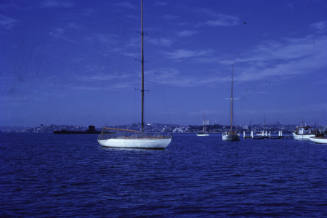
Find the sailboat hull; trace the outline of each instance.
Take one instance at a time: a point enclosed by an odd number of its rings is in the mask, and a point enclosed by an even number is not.
[[[118,148],[131,148],[150,149],[164,149],[170,144],[171,140],[171,138],[130,138],[132,139],[124,138],[111,138],[109,139],[98,139],[98,143],[103,146],[107,147]]]
[[[315,137],[315,135],[313,134],[297,134],[293,132],[293,138],[296,140],[308,140],[313,137]]]
[[[236,134],[223,134],[222,136],[222,140],[225,141],[240,141],[240,137]]]
[[[310,141],[321,144],[327,144],[327,138],[312,137],[308,139],[310,140]]]
[[[209,136],[209,134],[205,133],[197,133],[196,135],[201,137],[205,136]]]

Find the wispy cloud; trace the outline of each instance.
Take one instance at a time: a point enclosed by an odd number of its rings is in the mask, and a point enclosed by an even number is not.
[[[197,76],[195,75],[190,76],[190,74],[183,72],[185,73],[183,73],[176,69],[172,68],[160,68],[162,69],[149,70],[145,72],[147,80],[153,83],[178,87],[191,87],[208,86],[208,85],[217,83],[222,82],[229,81],[230,79],[229,77],[227,78],[217,73],[211,75],[207,75],[204,79],[202,75]]]
[[[203,57],[208,56],[212,54],[212,51],[210,50],[192,50],[182,49],[178,49],[170,52],[167,52],[165,53],[168,58],[171,59],[179,61],[180,60],[192,58]]]
[[[163,14],[163,19],[168,20],[174,20],[178,18],[179,18],[179,16],[171,14],[165,14],[164,16]]]
[[[189,37],[194,35],[198,33],[197,31],[191,30],[182,30],[180,31],[176,34],[180,37]]]
[[[131,9],[135,9],[136,8],[135,5],[128,1],[122,1],[115,4],[115,5],[122,8]]]
[[[67,42],[74,43],[76,43],[76,41],[72,40],[65,36],[65,34],[66,30],[64,28],[60,27],[53,29],[50,33],[49,31],[49,35],[55,39],[59,39],[63,40]]]
[[[64,29],[62,28],[55,28],[54,30],[49,33],[51,37],[52,36],[58,38],[60,38],[64,33]]]
[[[239,18],[231,15],[220,14],[216,14],[214,19],[209,20],[205,22],[206,25],[211,26],[233,26],[241,24]]]
[[[154,5],[157,6],[166,6],[167,4],[167,2],[163,1],[157,1],[159,0],[155,1]]]
[[[310,25],[310,26],[315,29],[321,32],[323,32],[327,30],[327,21],[321,21],[313,23]]]
[[[171,39],[165,38],[161,37],[163,38],[155,38],[147,37],[146,41],[154,45],[159,46],[169,47],[170,46],[174,43],[173,42]]]
[[[17,20],[13,18],[3,15],[0,14],[0,26],[1,26],[6,29],[8,30],[12,28],[17,22]]]
[[[133,48],[139,47],[140,45],[140,37],[133,37],[129,39],[128,39],[126,43],[126,47]]]
[[[113,33],[95,32],[85,37],[84,39],[86,43],[90,44],[90,46],[97,47],[98,51],[102,52],[103,56],[109,56],[113,54],[118,55],[125,56],[130,58],[131,57],[135,59],[138,58],[139,54],[140,42],[140,37],[135,37],[133,36],[126,40],[121,40],[119,36],[119,35]],[[161,46],[165,45],[166,42],[169,46],[170,42],[163,40],[156,39],[152,39],[151,43],[158,45],[161,43]]]
[[[301,38],[288,38],[283,40],[263,42],[249,52],[242,55],[243,57],[235,59],[227,59],[218,61],[222,64],[230,64],[235,63],[241,67],[241,73],[237,76],[237,80],[242,81],[253,81],[277,77],[281,79],[285,79],[299,74],[312,73],[317,70],[327,68],[327,53],[325,49],[327,46],[327,36],[311,35]]]
[[[114,34],[108,33],[95,33],[87,37],[87,40],[93,42],[101,43],[101,44],[106,46],[115,44],[118,42],[117,38],[118,36]]]
[[[206,8],[197,8],[193,10],[194,12],[199,14],[207,16],[211,16],[212,17],[216,15],[216,12],[210,9]]]
[[[195,10],[197,13],[211,18],[206,21],[198,24],[197,25],[198,27],[203,26],[211,26],[216,27],[220,26],[224,27],[229,26],[235,26],[240,24],[240,20],[239,17],[232,15],[225,14],[221,13],[218,13],[209,9],[203,8]]]
[[[63,0],[43,0],[41,3],[41,7],[44,8],[70,8],[74,6],[74,2],[73,1]]]
[[[95,74],[87,75],[78,76],[78,79],[82,81],[90,81],[88,82],[97,81],[110,81],[117,80],[115,81],[122,80],[123,80],[129,77],[129,75],[125,73],[110,73],[106,72],[108,73],[99,73]]]
[[[11,2],[4,2],[6,3],[2,2],[0,4],[0,9],[6,9],[13,8],[18,9],[19,8],[15,3]]]
[[[194,86],[194,81],[192,78],[188,78],[182,75],[181,74],[177,69],[169,68],[161,68],[163,69],[152,70],[148,70],[145,72],[147,80],[153,83],[181,87],[189,87]]]
[[[79,24],[74,22],[68,22],[66,26],[68,26],[66,27],[74,30],[82,29],[81,28],[83,27]]]
[[[84,91],[101,91],[106,90],[121,89],[130,88],[133,86],[130,82],[126,81],[128,82],[117,82],[110,85],[111,86],[106,85],[102,85],[86,84],[82,85],[82,84],[71,85],[68,87],[66,88],[73,89]]]
[[[68,88],[83,90],[97,91],[98,90],[109,90],[114,89],[129,88],[136,87],[136,82],[137,75],[133,75],[129,73],[123,72],[114,72],[102,66],[94,65],[86,65],[85,68],[85,72],[74,75],[74,78]]]
[[[83,25],[80,24],[75,22],[67,22],[67,23],[59,27],[53,28],[52,29],[49,33],[49,36],[55,39],[63,40],[70,43],[77,43],[79,42],[79,38],[74,37],[74,33],[83,29],[84,28]]]
[[[96,10],[92,8],[86,8],[88,9],[83,9],[81,13],[83,16],[91,16],[95,14]]]

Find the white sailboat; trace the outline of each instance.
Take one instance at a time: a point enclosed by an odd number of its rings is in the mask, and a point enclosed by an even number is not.
[[[203,128],[202,132],[197,133],[196,135],[201,137],[208,136],[209,136],[209,134],[206,130],[206,125],[210,123],[209,122],[208,120],[203,120]]]
[[[234,77],[234,66],[233,64],[232,73],[231,90],[230,107],[230,130],[222,134],[222,140],[225,141],[239,141],[240,139],[240,138],[239,134],[235,131],[233,129],[233,95]]]
[[[310,137],[309,140],[316,143],[321,144],[327,144],[327,138],[321,137]]]
[[[130,148],[153,149],[165,149],[170,143],[172,139],[171,135],[167,134],[159,133],[148,133],[144,132],[144,90],[145,92],[144,85],[144,42],[143,19],[143,0],[141,0],[141,58],[142,56],[141,63],[142,67],[141,72],[142,79],[141,88],[141,94],[142,98],[141,103],[141,127],[141,131],[121,129],[116,129],[112,128],[104,127],[101,133],[98,137],[98,143],[103,146],[115,148]],[[109,130],[117,132],[115,134],[109,133],[111,134],[106,134],[106,130]]]
[[[305,125],[303,126],[297,127],[295,131],[292,134],[294,139],[297,140],[308,140],[313,137],[315,137],[315,134],[312,133],[311,127]]]

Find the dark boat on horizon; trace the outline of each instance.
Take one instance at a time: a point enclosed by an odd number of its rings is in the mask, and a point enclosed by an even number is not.
[[[56,134],[98,134],[101,132],[97,130],[96,130],[95,126],[91,125],[89,125],[87,130],[83,131],[76,131],[63,129],[61,130],[57,130],[52,133]]]

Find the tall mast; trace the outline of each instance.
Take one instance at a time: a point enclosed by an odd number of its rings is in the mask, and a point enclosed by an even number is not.
[[[144,130],[144,44],[143,39],[144,39],[143,22],[143,0],[141,0],[141,63],[142,67],[141,74],[142,79],[141,92],[141,96],[142,100],[141,105],[141,123],[142,133]]]
[[[205,120],[203,118],[203,132],[204,134],[206,129],[205,126]]]
[[[233,78],[234,80],[234,63],[232,66],[232,75],[231,90],[231,100],[230,105],[231,103],[230,108],[231,112],[230,127],[230,131],[232,131],[233,127],[233,84],[234,86],[233,82],[234,84]]]

